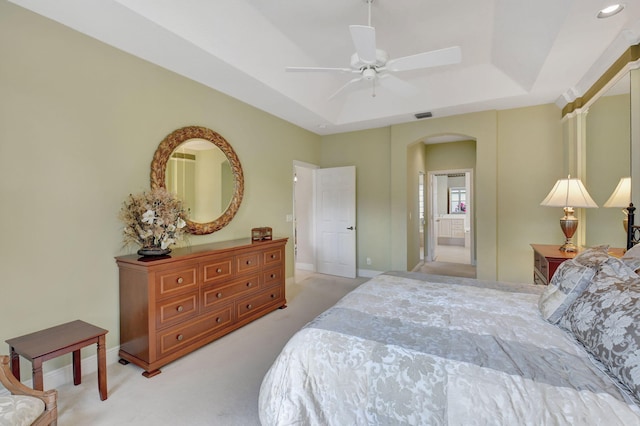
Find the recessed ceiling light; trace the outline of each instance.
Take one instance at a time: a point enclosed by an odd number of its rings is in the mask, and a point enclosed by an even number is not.
[[[597,15],[597,17],[602,19],[610,17],[620,12],[624,9],[624,5],[622,4],[613,4],[611,5],[606,7],[599,11]]]

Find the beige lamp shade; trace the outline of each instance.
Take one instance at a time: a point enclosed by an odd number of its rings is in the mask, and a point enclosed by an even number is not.
[[[571,179],[569,175],[568,178],[558,180],[547,196],[540,204],[544,206],[557,207],[563,207],[565,216],[560,219],[560,225],[565,237],[565,242],[560,248],[561,251],[572,252],[577,252],[577,247],[571,240],[578,226],[578,220],[574,215],[574,207],[593,208],[598,207],[585,188],[580,179]]]
[[[594,208],[598,207],[585,188],[580,179],[572,178],[570,176],[566,179],[559,179],[547,196],[540,204],[544,206],[555,207],[573,207]]]
[[[603,207],[614,207],[623,208],[622,212],[624,215],[622,223],[623,228],[626,234],[628,226],[628,213],[627,208],[631,202],[631,177],[622,177],[620,180],[614,191],[608,200],[604,203]]]
[[[604,203],[603,207],[628,207],[631,200],[631,177],[622,177],[617,186],[612,194],[608,200]]]

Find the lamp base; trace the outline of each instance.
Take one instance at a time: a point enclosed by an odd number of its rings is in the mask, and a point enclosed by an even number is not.
[[[577,252],[577,247],[573,242],[568,240],[559,248],[560,251],[569,252]]]
[[[574,209],[571,207],[565,207],[564,210],[565,216],[560,219],[560,225],[563,232],[565,236],[565,243],[560,247],[559,251],[570,252],[577,252],[577,246],[572,242],[572,238],[578,226],[578,219],[574,215]]]

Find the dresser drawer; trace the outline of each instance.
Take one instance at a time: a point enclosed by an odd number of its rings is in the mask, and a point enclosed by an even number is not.
[[[248,273],[253,271],[257,271],[260,267],[261,252],[251,252],[249,253],[241,254],[236,257],[237,265],[237,270],[239,274],[244,273]]]
[[[161,328],[176,324],[182,321],[196,316],[198,311],[198,300],[197,293],[192,293],[190,294],[180,295],[157,303],[156,312],[156,327]]]
[[[197,277],[197,265],[185,266],[176,270],[162,271],[156,273],[155,285],[156,297],[159,299],[190,291],[194,291],[198,288]]]
[[[263,251],[263,265],[266,267],[272,266],[277,264],[281,264],[283,260],[283,250],[280,248],[274,248],[274,249]]]
[[[263,272],[262,287],[264,288],[283,283],[283,267],[277,267]]]
[[[240,322],[244,317],[249,317],[258,312],[262,309],[283,302],[284,300],[282,287],[274,287],[274,288],[263,291],[250,298],[246,298],[236,302],[236,309],[237,318]]]
[[[223,281],[229,278],[233,275],[233,256],[209,260],[203,264],[203,283],[210,283]]]
[[[241,280],[237,280],[227,284],[217,284],[212,286],[204,287],[202,290],[202,294],[201,298],[203,311],[211,310],[223,303],[234,297],[245,293],[256,292],[259,287],[259,274],[253,274]]]
[[[220,329],[231,324],[233,317],[233,305],[230,304],[194,321],[189,321],[189,323],[183,326],[177,326],[168,330],[162,331],[157,334],[157,348],[159,356],[164,356],[171,352],[177,351],[183,347],[190,345]]]

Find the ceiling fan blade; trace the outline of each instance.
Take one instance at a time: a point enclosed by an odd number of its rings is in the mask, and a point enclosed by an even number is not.
[[[366,64],[376,64],[376,45],[375,28],[370,26],[356,25],[350,25],[350,29],[352,40],[358,56],[361,61]]]
[[[328,98],[328,100],[332,100],[334,98],[343,91],[349,86],[362,80],[360,79],[362,78],[358,77],[351,80],[341,87]]]
[[[382,74],[379,78],[380,85],[386,89],[390,91],[403,97],[408,98],[417,94],[419,89],[415,86],[401,79],[390,74]]]
[[[290,72],[338,72],[342,73],[349,72],[355,72],[350,68],[344,68],[322,67],[285,67],[285,71]]]
[[[386,69],[392,71],[405,71],[451,64],[455,64],[461,62],[461,50],[459,46],[452,47],[421,53],[414,55],[389,60],[386,65]]]

